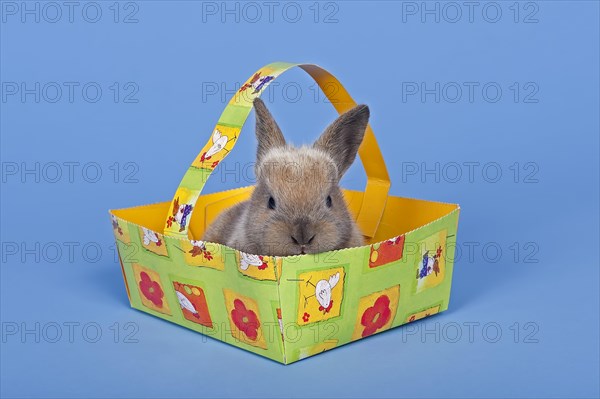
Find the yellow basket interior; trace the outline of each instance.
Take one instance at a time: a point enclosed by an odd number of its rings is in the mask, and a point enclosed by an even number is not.
[[[379,227],[375,236],[367,240],[367,244],[379,242],[409,232],[432,222],[458,209],[459,205],[446,203],[391,196],[388,196],[387,203]],[[200,240],[206,229],[223,210],[249,198],[254,187],[250,186],[227,191],[213,193],[200,196],[190,222],[190,229],[191,239]],[[116,210],[111,211],[117,217],[162,234],[170,202],[163,202],[154,204]],[[364,193],[359,191],[343,190],[350,212],[356,217],[361,206]]]

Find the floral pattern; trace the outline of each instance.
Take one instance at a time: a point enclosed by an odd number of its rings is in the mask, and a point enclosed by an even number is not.
[[[143,305],[153,310],[161,313],[170,314],[170,309],[167,300],[165,296],[165,292],[158,273],[154,271],[135,263],[134,262],[133,269],[136,279],[136,283],[140,296]]]
[[[400,285],[395,285],[386,289],[372,293],[359,299],[358,309],[356,315],[356,322],[352,338],[352,340],[360,339],[391,328],[397,313],[399,298],[400,300]]]
[[[231,312],[231,317],[236,327],[246,335],[250,340],[255,341],[258,336],[258,330],[260,326],[260,323],[256,314],[251,310],[247,309],[244,303],[241,300],[237,299],[234,302],[234,308]]]
[[[261,321],[261,317],[258,304],[256,299],[242,295],[224,287],[223,291],[227,313],[230,325],[229,331],[235,345],[241,343],[264,349],[268,348],[267,338],[269,333],[264,334],[262,330],[263,323]]]
[[[390,301],[389,296],[383,295],[376,300],[374,305],[368,308],[363,314],[361,320],[361,324],[365,327],[362,333],[362,337],[365,337],[374,334],[377,330],[382,328],[389,320],[391,316]]]
[[[162,307],[164,293],[161,288],[158,282],[154,281],[150,278],[146,272],[143,272],[140,274],[141,280],[139,284],[140,289],[144,296],[158,307]]]

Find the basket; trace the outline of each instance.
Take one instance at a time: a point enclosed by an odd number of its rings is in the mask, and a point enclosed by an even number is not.
[[[359,154],[367,176],[365,192],[344,190],[345,199],[368,243],[364,246],[308,255],[278,257],[244,253],[220,244],[200,241],[207,226],[225,209],[249,197],[254,187],[245,187],[201,196],[203,186],[220,161],[231,151],[252,108],[252,101],[278,76],[289,69],[298,66],[308,73],[318,84],[340,114],[357,105],[336,78],[319,66],[306,64],[273,63],[260,69],[237,91],[224,110],[210,139],[184,175],[172,201],[110,211],[111,219],[128,296],[132,307],[230,344],[285,364],[291,363],[342,345],[447,310],[449,300],[459,209],[459,205],[398,197],[388,195],[390,183],[384,161],[371,128],[367,128]]]

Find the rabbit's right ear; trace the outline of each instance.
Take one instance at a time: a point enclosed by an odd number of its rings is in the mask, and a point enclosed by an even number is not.
[[[256,134],[258,142],[257,159],[258,163],[270,149],[280,147],[286,146],[286,142],[282,133],[279,127],[264,103],[259,97],[253,100],[256,116]]]
[[[315,147],[325,151],[333,158],[338,170],[338,179],[340,179],[353,162],[364,137],[370,114],[369,109],[366,105],[358,105],[340,116],[330,125],[314,144]]]

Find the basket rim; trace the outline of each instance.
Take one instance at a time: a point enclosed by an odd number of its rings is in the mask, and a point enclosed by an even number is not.
[[[393,196],[396,197],[411,200],[422,201],[432,203],[442,204],[456,206],[453,210],[425,224],[404,233],[379,241],[355,247],[349,247],[323,252],[312,254],[300,254],[296,255],[280,256],[257,254],[251,254],[252,255],[266,256],[279,259],[297,259],[301,257],[339,253],[346,251],[352,251],[367,248],[377,244],[413,233],[454,214],[461,211],[460,204],[439,201],[425,200],[416,198]],[[145,208],[168,203],[171,201],[161,201],[148,204],[121,208],[108,209],[108,213],[118,219],[128,224],[148,229],[147,227],[141,225],[127,220],[114,214],[114,211],[126,210],[136,208]],[[192,239],[165,235],[164,232],[160,232],[149,229],[155,233],[168,238],[182,242],[201,241],[220,246],[233,251],[250,254],[244,251],[228,246],[224,244],[201,240],[190,240]],[[218,193],[223,193],[255,187],[252,185],[204,194],[207,195]],[[344,189],[348,191],[361,192],[363,191]]]

